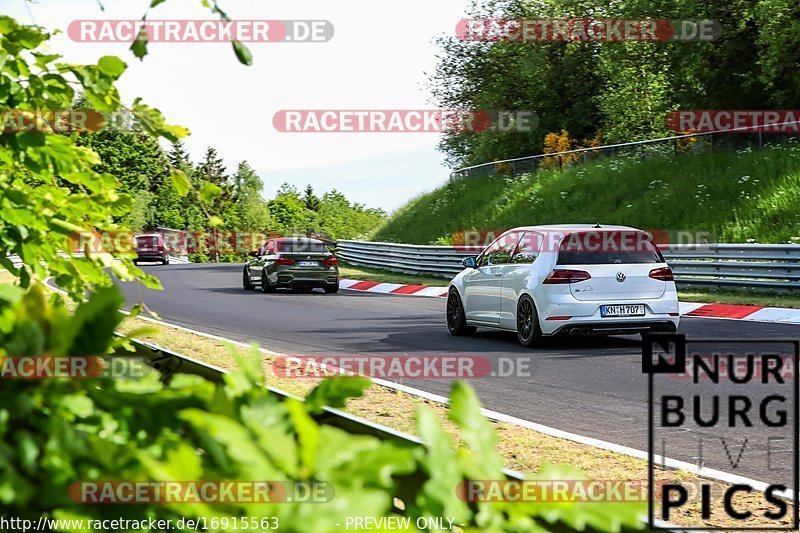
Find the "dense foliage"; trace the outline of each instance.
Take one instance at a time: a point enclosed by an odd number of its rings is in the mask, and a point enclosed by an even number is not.
[[[323,405],[341,406],[349,396],[360,395],[370,382],[359,377],[325,381],[310,393],[305,402],[279,397],[263,388],[261,353],[255,348],[239,358],[240,370],[227,375],[221,387],[194,376],[178,375],[165,387],[155,372],[143,378],[82,380],[52,379],[43,382],[12,380],[0,388],[0,506],[5,516],[37,520],[41,514],[61,521],[56,530],[82,531],[73,520],[126,518],[185,519],[199,517],[214,518],[218,526],[208,530],[235,531],[232,519],[276,517],[280,532],[341,531],[347,517],[406,516],[415,524],[418,517],[452,517],[468,531],[545,531],[553,529],[613,531],[639,528],[643,503],[486,502],[467,504],[455,490],[464,479],[503,480],[494,429],[479,413],[480,405],[470,387],[454,384],[449,415],[464,442],[457,452],[432,410],[419,406],[416,427],[426,446],[410,446],[366,436],[355,436],[314,420]],[[0,312],[15,319],[0,336],[7,354],[104,354],[112,344],[111,335],[123,315],[115,312],[122,300],[114,288],[97,292],[70,317],[61,305],[49,306],[40,286],[28,292],[7,290],[0,294]],[[123,481],[150,481],[231,480],[329,484],[330,501],[277,503],[89,505],[77,502],[69,487],[76,481]],[[546,466],[536,479],[585,480],[585,475],[567,466]],[[420,483],[416,490],[406,483]]]
[[[612,2],[589,0],[473,0],[469,18],[543,18],[710,19],[720,22],[721,36],[716,41],[620,42],[506,42],[484,43],[461,41],[453,36],[439,39],[442,50],[438,67],[429,80],[437,104],[444,109],[479,109],[524,110],[536,112],[540,120],[538,129],[530,133],[455,133],[445,135],[441,147],[454,167],[541,153],[546,134],[566,130],[576,139],[592,139],[600,132],[606,144],[658,137],[667,133],[666,114],[674,109],[798,109],[800,78],[797,73],[797,51],[800,46],[800,4],[793,0],[733,0],[713,3],[706,0],[623,0]]]

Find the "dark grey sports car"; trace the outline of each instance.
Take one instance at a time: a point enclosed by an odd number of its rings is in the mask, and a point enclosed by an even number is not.
[[[243,289],[254,290],[257,286],[264,292],[273,292],[279,288],[291,288],[301,292],[307,292],[316,287],[324,289],[326,293],[336,293],[339,289],[339,273],[337,259],[328,249],[322,241],[310,238],[275,238],[268,241],[257,251],[249,254],[254,257],[243,266]]]

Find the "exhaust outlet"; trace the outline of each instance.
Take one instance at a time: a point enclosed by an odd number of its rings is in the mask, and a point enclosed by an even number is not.
[[[588,327],[585,327],[581,329],[581,333],[584,335],[591,335],[592,333],[592,329]]]
[[[581,331],[580,328],[576,327],[574,327],[570,329],[570,334],[575,335],[579,335]]]

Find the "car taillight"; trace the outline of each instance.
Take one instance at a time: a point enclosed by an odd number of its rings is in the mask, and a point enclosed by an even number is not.
[[[280,256],[275,260],[275,264],[278,265],[294,265],[295,261],[291,259]]]
[[[337,260],[335,256],[331,256],[322,261],[322,265],[329,266],[337,265]]]
[[[545,284],[562,284],[578,282],[587,280],[591,278],[591,276],[587,271],[564,269],[552,270],[543,282]]]
[[[651,278],[662,281],[674,281],[674,277],[672,272],[669,267],[662,267],[650,271],[649,276]]]

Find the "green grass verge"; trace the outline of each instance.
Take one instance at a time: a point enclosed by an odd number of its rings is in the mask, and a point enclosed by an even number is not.
[[[453,181],[406,204],[376,230],[371,240],[423,244],[449,244],[454,233],[461,230],[502,229],[532,224],[587,223],[621,224],[645,229],[711,231],[722,242],[742,242],[783,243],[800,242],[800,142],[789,142],[757,150],[721,150],[690,155],[658,155],[642,160],[638,158],[608,158],[569,168],[564,171],[543,170],[535,174],[512,178],[494,177]]]
[[[742,305],[757,305],[777,307],[787,307],[800,308],[800,296],[783,293],[767,291],[759,292],[740,290],[722,290],[692,288],[679,288],[679,297],[681,301],[705,303],[722,303]],[[344,264],[340,264],[340,275],[344,278],[391,283],[428,285],[433,286],[446,286],[449,280],[445,278],[398,273],[381,269],[367,268]]]

